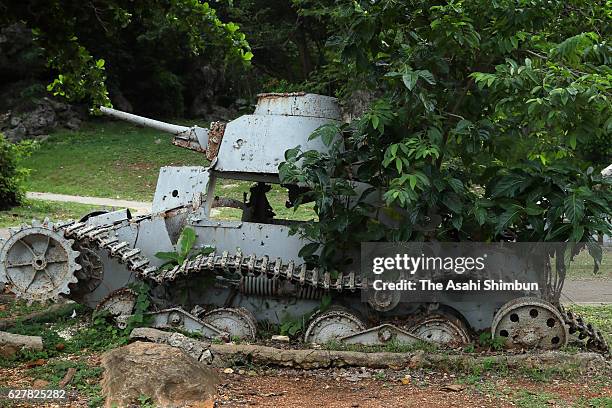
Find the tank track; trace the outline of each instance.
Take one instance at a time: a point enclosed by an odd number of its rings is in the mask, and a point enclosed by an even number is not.
[[[244,276],[248,275],[265,276],[269,278],[286,280],[296,284],[331,291],[340,292],[344,290],[355,291],[367,287],[367,282],[362,280],[352,272],[334,277],[328,272],[321,273],[317,268],[308,269],[305,263],[297,267],[293,261],[285,262],[280,258],[272,260],[267,256],[258,257],[254,255],[246,256],[239,252],[232,254],[224,251],[220,256],[213,252],[208,255],[200,255],[168,270],[164,270],[150,264],[149,260],[141,254],[141,249],[131,248],[128,242],[122,242],[112,233],[122,225],[90,226],[83,222],[69,222],[54,225],[54,230],[62,230],[66,238],[78,240],[85,240],[99,248],[107,250],[109,255],[122,263],[139,278],[160,284],[174,281],[180,277],[212,272],[217,275],[225,273],[238,273]],[[570,311],[565,311],[561,306],[560,311],[572,334],[578,333],[578,337],[582,340],[586,339],[587,348],[606,354],[610,352],[609,346],[600,331],[577,315]]]
[[[63,231],[66,238],[74,239],[80,241],[85,240],[99,248],[107,250],[109,255],[127,266],[128,270],[135,273],[138,278],[152,281],[159,284],[173,281],[182,276],[206,273],[222,274],[227,273],[237,273],[243,275],[265,276],[269,278],[286,280],[299,285],[328,290],[340,291],[347,290],[353,291],[360,290],[365,283],[353,272],[341,274],[333,278],[329,272],[320,273],[317,268],[308,269],[305,263],[297,267],[293,261],[285,262],[280,258],[272,260],[267,256],[257,257],[256,255],[244,256],[240,251],[233,254],[224,251],[221,255],[214,253],[207,255],[200,255],[168,270],[164,270],[150,264],[149,260],[141,254],[141,250],[137,248],[131,248],[128,242],[122,242],[112,233],[122,225],[104,226],[90,226],[83,222],[71,222],[57,225],[54,229]]]
[[[569,328],[569,333],[576,336],[581,340],[586,340],[586,348],[605,354],[610,353],[610,348],[602,333],[592,325],[584,321],[584,319],[579,315],[561,307],[560,312]]]

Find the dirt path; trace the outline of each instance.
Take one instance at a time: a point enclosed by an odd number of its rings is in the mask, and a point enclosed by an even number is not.
[[[609,381],[589,377],[575,380],[553,380],[544,382],[513,376],[466,376],[423,371],[395,372],[388,370],[369,371],[357,369],[345,370],[332,370],[301,371],[289,370],[259,373],[248,371],[241,374],[223,374],[217,402],[219,406],[236,407],[325,407],[335,408],[364,407],[412,407],[416,408],[431,407],[508,407],[517,406],[542,407],[563,407],[585,402],[585,406],[605,406],[611,402],[612,390]],[[595,405],[600,402],[605,405]]]
[[[569,280],[564,283],[564,287],[562,292],[561,301],[568,304],[574,303],[585,304],[608,304],[612,303],[612,280],[586,280]]]
[[[29,199],[63,202],[69,202],[93,205],[105,206],[121,208],[129,208],[135,210],[135,215],[147,213],[151,211],[151,203],[145,202],[112,199],[108,198],[90,197],[49,193],[31,192],[27,192],[25,196]]]

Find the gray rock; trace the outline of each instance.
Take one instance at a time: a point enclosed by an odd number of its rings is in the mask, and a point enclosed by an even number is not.
[[[287,336],[283,335],[273,335],[271,338],[272,341],[287,342],[291,341],[289,340],[291,339]]]
[[[207,364],[212,364],[213,360],[213,356],[210,350],[205,350],[202,354],[198,360]]]
[[[130,335],[130,340],[146,340],[157,343],[167,343],[169,340],[172,333],[167,332],[160,330],[152,328],[144,327],[133,329]]]
[[[21,107],[18,112],[14,110],[7,111],[0,116],[0,129],[10,141],[17,141],[28,138],[32,138],[36,139],[43,135],[48,134],[50,130],[60,127],[65,127],[72,130],[77,130],[81,124],[81,119],[79,113],[68,104],[64,102],[45,97],[34,100],[25,107]],[[0,94],[0,98],[4,97]]]
[[[9,333],[4,332],[0,332],[0,356],[5,358],[13,356],[19,351],[23,349],[35,350],[39,351],[43,349],[43,342],[41,336],[28,336]]]
[[[177,348],[165,345],[141,342],[137,342],[105,353],[102,357],[102,365],[105,371],[102,382],[102,393],[105,398],[105,407],[115,406],[122,407],[139,402],[138,398],[144,395],[150,398],[154,406],[169,407],[183,407],[191,404],[201,406],[211,405],[216,392],[216,388],[220,381],[217,373],[204,364],[190,357]]]
[[[64,126],[69,129],[72,130],[77,130],[80,128],[81,124],[82,121],[78,118],[77,117],[73,117],[73,118],[67,121]]]

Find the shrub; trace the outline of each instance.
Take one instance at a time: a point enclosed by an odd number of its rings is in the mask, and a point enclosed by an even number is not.
[[[25,141],[15,145],[6,139],[0,133],[0,210],[4,210],[19,205],[23,198],[22,183],[29,173],[29,170],[19,166],[23,158],[29,155],[34,145],[33,141]]]

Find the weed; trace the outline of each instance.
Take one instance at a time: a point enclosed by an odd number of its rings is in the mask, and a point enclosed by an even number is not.
[[[155,406],[151,398],[151,397],[145,395],[141,395],[138,397],[138,401],[140,405],[140,408],[155,408]]]
[[[325,350],[344,351],[369,352],[385,352],[402,353],[418,351],[433,352],[437,351],[438,349],[436,345],[423,341],[419,341],[415,343],[411,344],[400,343],[392,341],[384,345],[373,345],[345,344],[338,341],[330,341],[322,346]]]
[[[612,407],[612,397],[601,397],[589,398],[587,399],[583,397],[574,403],[575,408],[607,408]]]
[[[99,384],[103,371],[102,367],[92,366],[83,361],[49,360],[45,365],[29,369],[28,374],[34,378],[50,381],[49,388],[58,388],[60,382],[71,367],[77,370],[71,382],[67,387],[68,390],[75,390],[80,394],[86,396],[91,407],[101,406],[103,401]]]
[[[549,401],[554,401],[557,399],[554,395],[546,393],[538,393],[524,390],[520,390],[514,398],[514,401],[518,407],[525,408],[548,408],[550,405]]]
[[[489,348],[496,351],[502,350],[505,344],[506,339],[502,337],[495,337],[489,332],[482,332],[479,336],[479,343],[482,347]]]
[[[207,255],[214,252],[214,248],[209,246],[194,250],[194,245],[196,241],[196,233],[194,229],[186,226],[181,232],[178,242],[178,250],[175,252],[158,252],[154,255],[158,258],[167,261],[161,265],[161,269],[168,269],[178,265],[182,265],[187,260],[199,255]]]

